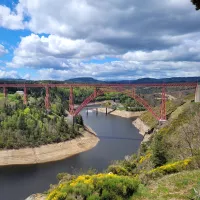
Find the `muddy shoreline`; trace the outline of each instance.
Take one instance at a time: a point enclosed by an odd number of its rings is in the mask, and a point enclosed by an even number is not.
[[[91,149],[96,146],[99,141],[98,137],[95,134],[92,130],[89,131],[85,130],[82,134],[82,136],[75,138],[75,139],[60,143],[44,145],[34,148],[27,148],[16,150],[1,150],[0,153],[0,166],[19,165],[24,165],[35,164],[51,162],[61,160]]]

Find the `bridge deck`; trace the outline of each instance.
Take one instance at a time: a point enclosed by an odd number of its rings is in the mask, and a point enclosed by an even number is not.
[[[190,87],[196,87],[197,85],[197,83],[193,82],[189,83],[166,83],[144,84],[67,84],[69,83],[63,84],[28,84],[24,83],[14,84],[10,84],[4,83],[6,84],[0,84],[0,88],[5,88],[3,87],[10,88],[25,88],[23,87],[32,88],[39,88],[48,87],[52,88],[59,87],[63,88],[78,87],[94,87],[98,88],[115,87],[185,87],[183,86]]]

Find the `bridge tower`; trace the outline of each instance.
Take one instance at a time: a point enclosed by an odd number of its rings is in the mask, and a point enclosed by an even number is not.
[[[7,96],[7,88],[5,87],[3,87],[3,91],[5,99]]]
[[[49,97],[50,97],[49,92],[49,88],[47,85],[45,88],[46,92],[45,101],[45,105],[46,109],[48,112],[50,110],[50,106]]]
[[[24,102],[23,100],[25,106],[26,104],[27,106],[28,101],[27,100],[27,87],[24,87]]]
[[[165,122],[167,120],[166,115],[166,90],[165,86],[163,86],[162,91],[162,100],[160,112],[160,120],[158,121],[162,122]]]
[[[69,112],[72,116],[74,113],[74,99],[73,88],[74,87],[70,86],[70,90],[69,99]]]
[[[134,86],[132,89],[132,94],[133,98],[135,98],[136,92],[136,88]]]
[[[200,102],[200,85],[198,84],[197,84],[195,96],[195,102],[197,102],[195,103]]]

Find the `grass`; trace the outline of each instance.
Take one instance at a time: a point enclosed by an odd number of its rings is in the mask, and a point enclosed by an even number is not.
[[[19,95],[15,94],[8,94],[7,96],[7,100],[10,102],[18,102],[19,100],[18,96],[19,98]],[[4,101],[5,99],[4,94],[2,93],[0,93],[0,101]]]
[[[187,101],[193,101],[195,98],[195,94],[191,93],[193,94],[190,94],[184,97],[184,100]]]
[[[3,105],[7,102],[11,103],[9,104],[14,104],[20,101],[19,100],[19,98],[18,100],[17,95],[13,94],[9,94],[8,93],[7,98],[6,100],[3,93],[0,93],[0,108],[3,108]]]
[[[186,109],[188,108],[188,105],[189,107],[191,103],[192,102],[188,101],[187,102],[180,106],[173,112],[171,114],[170,118],[173,119],[177,119],[180,114]]]
[[[140,185],[138,191],[132,196],[132,200],[181,200],[198,199],[197,196],[198,195],[194,192],[194,188],[198,193],[200,190],[200,170],[196,170],[192,171],[186,171],[176,174],[168,175],[154,182],[153,182],[148,186]]]
[[[173,134],[177,133],[179,128],[184,124],[189,122],[191,118],[194,114],[194,110],[196,112],[200,112],[200,104],[195,103],[193,102],[189,102],[191,103],[186,103],[179,107],[178,108],[176,111],[172,113],[171,117],[169,119],[168,124],[167,124],[159,130],[160,133],[170,135],[168,134]]]
[[[140,118],[141,120],[151,128],[149,129],[155,128],[158,123],[156,118],[155,120],[155,117],[148,111],[144,113],[140,116]],[[158,108],[155,109],[157,110],[156,113],[158,113]]]
[[[140,119],[146,123],[151,129],[156,127],[157,124],[158,126],[158,122],[156,118],[155,120],[155,118],[151,113],[147,111],[148,112],[146,112],[140,116]],[[178,101],[172,101],[170,100],[166,102],[166,112],[167,116],[168,116],[176,110],[179,106],[183,104],[183,102],[176,100]],[[160,115],[160,106],[158,106],[154,108],[154,112],[158,115]]]

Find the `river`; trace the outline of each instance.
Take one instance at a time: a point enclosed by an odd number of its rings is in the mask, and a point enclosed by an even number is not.
[[[99,171],[103,171],[113,160],[117,160],[122,159],[127,155],[135,153],[138,149],[141,142],[142,138],[138,131],[132,124],[130,119],[127,119],[116,116],[108,115],[107,116],[103,113],[98,113],[98,115],[94,112],[89,112],[87,117],[86,111],[83,109],[82,114],[85,124],[91,127],[97,134],[100,138],[100,141],[96,147],[88,151],[79,154],[61,161],[58,161],[50,163],[24,166],[16,166],[0,167],[0,200],[23,200],[31,194],[43,192],[48,189],[50,184],[57,184],[56,175],[61,172],[75,173],[81,170],[85,171],[90,168],[94,168]]]

